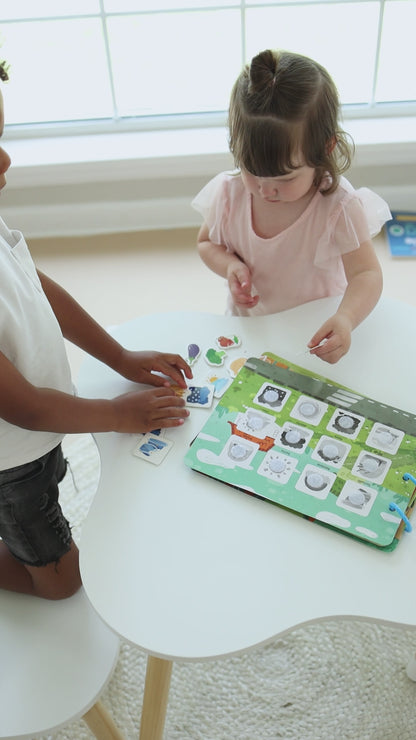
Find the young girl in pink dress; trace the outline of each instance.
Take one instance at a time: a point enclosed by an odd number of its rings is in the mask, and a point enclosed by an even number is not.
[[[257,55],[241,72],[232,91],[229,113],[230,148],[238,171],[231,173],[221,173],[208,183],[193,201],[193,206],[202,214],[204,221],[198,236],[198,247],[201,258],[208,267],[228,280],[228,313],[245,316],[275,313],[325,296],[342,295],[338,309],[316,332],[307,345],[314,354],[331,363],[337,362],[350,348],[352,330],[374,309],[382,290],[382,273],[371,239],[391,216],[388,206],[379,196],[364,187],[356,191],[341,174],[350,167],[353,146],[338,124],[340,104],[336,87],[325,69],[311,59],[288,52],[267,50]]]

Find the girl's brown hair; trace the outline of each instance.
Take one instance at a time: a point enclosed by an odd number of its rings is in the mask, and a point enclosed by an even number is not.
[[[229,111],[229,144],[236,166],[260,177],[274,177],[286,174],[299,166],[298,155],[303,156],[303,163],[316,169],[315,183],[318,187],[328,172],[331,183],[323,192],[333,192],[337,187],[340,174],[350,167],[354,147],[351,139],[339,126],[340,103],[336,87],[328,73],[320,64],[304,56],[284,51],[266,50],[254,57],[250,64],[245,66],[234,85],[231,96]]]

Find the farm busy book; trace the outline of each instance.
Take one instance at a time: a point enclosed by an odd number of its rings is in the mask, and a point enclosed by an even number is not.
[[[409,518],[416,499],[415,479],[410,473],[416,461],[416,416],[371,399],[288,362],[270,353],[266,353],[260,358],[249,358],[217,404],[186,454],[185,461],[192,469],[363,541],[388,551],[395,549],[403,531],[411,529]]]

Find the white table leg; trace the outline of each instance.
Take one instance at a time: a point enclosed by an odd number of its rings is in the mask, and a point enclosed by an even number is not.
[[[411,680],[416,681],[416,654],[413,654],[411,658],[409,659],[406,670],[407,675]]]
[[[83,715],[83,719],[86,723],[95,737],[99,740],[124,740],[124,737],[118,729],[109,713],[101,702],[97,701],[90,710]]]
[[[163,736],[172,668],[172,661],[149,656],[147,660],[147,667],[141,720],[139,740],[162,740]]]

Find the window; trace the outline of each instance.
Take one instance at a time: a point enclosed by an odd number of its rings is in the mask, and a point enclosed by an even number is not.
[[[311,56],[327,67],[338,87],[346,116],[416,114],[416,85],[413,60],[414,30],[416,26],[416,0],[230,0],[222,3],[216,0],[82,0],[14,0],[0,7],[0,56],[10,63],[10,82],[7,86],[7,125],[27,134],[27,126],[61,127],[66,123],[114,127],[190,126],[195,124],[224,123],[231,87],[243,64],[263,48],[285,48]]]

